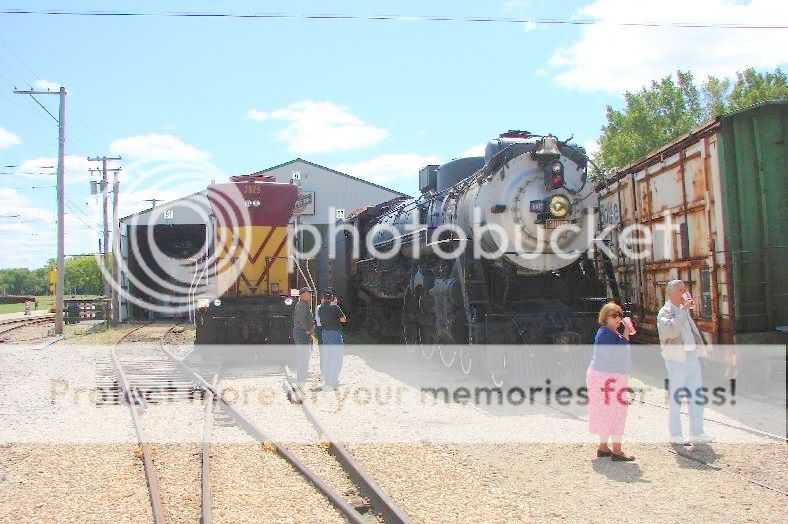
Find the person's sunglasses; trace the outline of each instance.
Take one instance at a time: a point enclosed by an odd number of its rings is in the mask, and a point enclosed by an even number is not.
[[[611,313],[609,316],[613,318],[622,318],[622,314],[620,313]]]

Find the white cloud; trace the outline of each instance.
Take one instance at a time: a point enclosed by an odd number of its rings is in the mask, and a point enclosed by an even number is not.
[[[113,154],[121,155],[130,159],[169,161],[208,161],[212,156],[209,152],[201,150],[191,145],[185,143],[175,136],[151,133],[144,135],[139,135],[115,140],[110,144],[110,149]]]
[[[788,62],[788,33],[782,30],[732,29],[699,29],[659,27],[625,27],[611,24],[630,22],[701,22],[705,24],[754,24],[767,25],[788,18],[788,3],[783,0],[753,0],[746,2],[731,0],[664,0],[660,2],[633,2],[629,0],[597,0],[576,13],[579,18],[598,20],[601,24],[583,27],[580,39],[569,46],[556,50],[549,62],[558,85],[573,89],[618,92],[636,90],[654,80],[673,73],[677,69],[692,70],[700,80],[708,75],[731,76],[737,71],[748,67],[773,68]]]
[[[248,109],[246,116],[247,119],[257,121],[263,121],[269,118],[269,116],[267,113],[254,109]]]
[[[3,218],[0,222],[0,231],[6,232],[11,231],[28,231],[28,226],[31,222],[48,223],[54,225],[54,215],[52,211],[31,206],[28,199],[21,194],[14,188],[0,187],[0,208],[3,208],[3,216],[14,215],[21,215],[17,218]]]
[[[0,207],[3,211],[4,218],[0,218],[0,236],[4,243],[4,249],[0,250],[0,267],[39,267],[43,261],[55,254],[54,245],[56,229],[56,222],[53,210],[32,206],[28,200],[14,188],[0,187]],[[5,218],[9,215],[20,215],[12,217]]]
[[[34,87],[39,90],[59,91],[61,84],[41,79],[34,82]]]
[[[286,121],[290,123],[275,135],[277,139],[287,144],[290,151],[296,153],[321,153],[364,148],[379,142],[388,136],[388,131],[366,123],[350,112],[349,108],[329,102],[318,102],[307,100],[292,104],[285,108],[275,110],[268,114],[269,119]]]
[[[57,162],[57,158],[40,158],[28,160],[19,165],[16,171],[16,175],[20,177],[38,179],[50,181],[54,185],[56,181]],[[84,182],[89,180],[89,173],[88,169],[96,166],[84,157],[73,155],[66,155],[64,159],[65,163],[64,181],[66,184]]]
[[[518,18],[539,18],[533,14],[537,11],[534,4],[543,3],[536,0],[508,0],[504,2],[504,11],[508,14]],[[524,30],[531,31],[536,29],[537,25],[532,22],[523,23]]]
[[[341,164],[335,167],[338,171],[349,174],[368,181],[384,185],[398,182],[401,188],[401,182],[417,179],[419,170],[423,167],[430,164],[441,164],[440,158],[435,156],[425,156],[414,154],[385,154],[361,162]]]
[[[585,148],[587,155],[593,159],[599,151],[599,143],[593,140],[589,141],[585,142],[581,145]]]
[[[460,158],[466,157],[479,156],[484,156],[487,142],[475,145],[469,148],[460,154]]]
[[[9,148],[9,147],[22,143],[18,136],[11,132],[1,127],[0,128],[0,150]]]

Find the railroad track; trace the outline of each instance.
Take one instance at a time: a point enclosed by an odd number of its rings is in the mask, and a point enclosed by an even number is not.
[[[686,451],[683,446],[675,446],[665,449],[666,452],[689,460],[713,470],[723,472],[739,479],[777,493],[788,496],[788,492],[756,479],[738,473],[731,468],[718,466],[691,454]],[[748,431],[751,429],[725,423],[726,426],[748,432],[758,434],[776,441],[785,442],[783,438],[773,434],[756,430]],[[587,423],[588,419],[564,409],[559,408],[553,405],[545,404],[545,406],[570,418]],[[657,404],[647,403],[658,407],[662,407]]]
[[[47,314],[38,316],[17,318],[13,319],[0,321],[0,337],[10,332],[23,327],[53,322],[54,318],[54,314]],[[0,338],[0,343],[4,341],[4,339]]]
[[[788,496],[788,492],[747,476],[738,473],[728,468],[718,466],[706,461],[699,457],[691,455],[682,449],[676,448],[666,450],[671,454],[680,456],[694,462],[715,470],[725,472],[745,481],[775,492]],[[711,423],[753,435],[784,444],[788,443],[788,440],[783,436],[772,433],[711,418],[704,418],[704,423]],[[564,415],[586,423],[587,419],[569,411],[551,405],[545,404],[545,406]],[[668,406],[642,399],[642,403],[665,410],[669,410]],[[429,354],[425,353],[423,344],[421,350],[424,357],[429,361],[434,351],[434,345]],[[408,351],[412,353],[415,352],[416,347],[407,347]],[[687,416],[687,412],[683,410],[681,414]]]
[[[164,347],[163,341],[176,325],[156,333],[156,347],[119,351],[119,343],[130,341],[151,324],[145,324],[134,329],[117,342],[112,352],[112,361],[117,374],[122,394],[129,406],[146,477],[154,523],[166,522],[159,482],[146,433],[140,417],[149,403],[193,399],[196,391],[205,402],[201,453],[201,497],[200,521],[205,524],[211,523],[210,443],[216,412],[221,409],[233,422],[288,463],[311,484],[350,522],[356,524],[367,524],[370,520],[283,444],[273,441],[265,429],[242,413],[223,397],[219,388],[220,376],[215,374],[210,384],[196,371]],[[359,465],[341,444],[334,440],[309,408],[302,402],[305,415],[322,436],[329,440],[328,452],[335,459],[358,489],[360,495],[367,499],[374,513],[388,523],[408,523],[410,519],[383,491]],[[293,388],[285,378],[285,388]],[[159,395],[150,395],[151,390]]]

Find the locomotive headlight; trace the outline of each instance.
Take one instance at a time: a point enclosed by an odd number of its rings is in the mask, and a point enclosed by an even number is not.
[[[214,306],[216,307],[220,307],[222,303],[222,301],[218,298],[216,298],[213,302]]]
[[[548,207],[551,215],[556,218],[563,218],[570,214],[571,208],[571,204],[568,198],[563,195],[555,195],[550,198]]]
[[[556,162],[549,163],[544,166],[544,179],[547,190],[552,190],[560,188],[564,185],[564,165],[559,161],[554,161]]]
[[[288,297],[284,299],[284,303],[286,306],[290,306],[293,304],[294,300],[292,297]]]

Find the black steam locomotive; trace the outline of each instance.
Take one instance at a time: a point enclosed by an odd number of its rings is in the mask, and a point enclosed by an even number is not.
[[[400,198],[355,212],[348,218],[361,234],[345,233],[350,295],[356,321],[377,338],[402,338],[411,350],[420,350],[429,358],[437,354],[447,366],[458,365],[466,373],[488,374],[497,385],[526,371],[516,362],[523,356],[513,345],[590,343],[595,326],[595,314],[606,293],[603,269],[587,254],[597,232],[598,200],[588,176],[588,159],[583,148],[550,135],[542,136],[511,130],[488,143],[484,157],[460,158],[442,165],[429,165],[419,172],[420,197]]]

